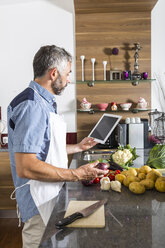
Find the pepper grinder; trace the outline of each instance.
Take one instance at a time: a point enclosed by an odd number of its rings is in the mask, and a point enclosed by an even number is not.
[[[80,56],[82,63],[82,81],[84,81],[84,64],[85,56],[83,55]]]
[[[96,60],[94,59],[96,58],[91,58],[92,66],[92,80],[95,81],[94,72],[94,65]]]
[[[107,61],[103,61],[104,71],[104,81],[106,81],[106,69]]]

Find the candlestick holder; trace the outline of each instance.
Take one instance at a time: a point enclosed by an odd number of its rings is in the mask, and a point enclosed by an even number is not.
[[[85,56],[83,55],[81,55],[80,58],[82,62],[82,81],[84,81],[84,64]]]
[[[92,66],[92,81],[95,81],[95,75],[94,70],[94,66],[96,59],[95,58],[91,58]]]
[[[138,84],[138,80],[142,79],[141,78],[141,73],[139,71],[139,66],[138,61],[139,55],[138,53],[141,48],[140,44],[138,43],[134,43],[134,47],[131,49],[135,50],[134,59],[135,57],[134,70],[134,71],[132,75],[132,79],[135,81],[131,83],[134,85],[137,85]]]
[[[106,69],[107,61],[103,61],[104,71],[104,81],[106,81]]]

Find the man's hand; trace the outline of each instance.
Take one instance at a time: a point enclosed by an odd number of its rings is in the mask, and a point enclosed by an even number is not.
[[[89,149],[96,145],[97,143],[97,142],[93,140],[95,139],[90,137],[86,137],[79,143],[78,144],[80,151],[88,150]]]
[[[67,154],[71,154],[81,152],[89,149],[96,145],[99,142],[94,141],[94,138],[89,137],[85,137],[80,143],[76,144],[67,144],[66,149],[67,147]]]
[[[72,170],[72,172],[77,178],[77,180],[91,180],[96,178],[97,177],[102,177],[109,172],[107,171],[109,170],[101,170],[97,168],[96,169],[98,162],[99,164],[99,161],[95,161],[95,162],[83,165],[78,168],[74,170]]]

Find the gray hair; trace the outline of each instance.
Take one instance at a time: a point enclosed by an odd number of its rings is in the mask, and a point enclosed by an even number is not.
[[[63,48],[58,47],[54,45],[48,45],[40,48],[34,57],[33,63],[34,79],[42,76],[49,70],[56,67],[60,75],[62,75],[64,70],[69,62],[72,62],[72,57],[70,53],[68,52]]]

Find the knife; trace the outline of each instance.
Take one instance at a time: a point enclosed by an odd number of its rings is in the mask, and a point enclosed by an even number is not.
[[[95,203],[86,208],[85,208],[78,212],[73,213],[73,214],[66,217],[61,220],[60,220],[56,223],[55,224],[56,228],[60,229],[61,228],[62,228],[67,225],[72,223],[73,222],[77,219],[89,216],[90,215],[97,210],[100,206],[104,205],[107,201],[107,199],[103,199],[105,200],[98,201]]]

